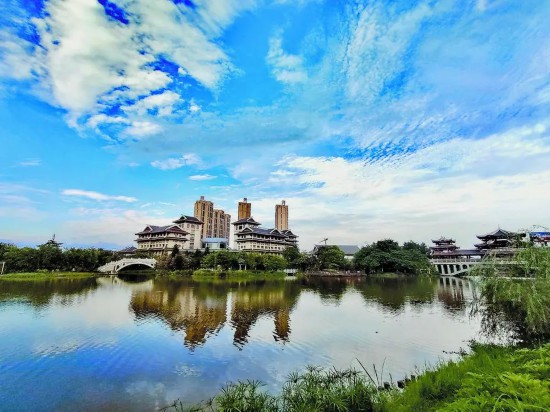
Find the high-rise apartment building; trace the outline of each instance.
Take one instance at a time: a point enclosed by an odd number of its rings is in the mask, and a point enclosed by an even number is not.
[[[194,211],[194,217],[198,218],[204,223],[202,227],[202,238],[213,237],[213,223],[214,206],[213,202],[205,200],[204,196],[201,196],[200,199],[195,202]]]
[[[243,201],[238,203],[238,220],[243,219],[250,218],[251,216],[251,203],[248,202],[246,197],[245,199],[244,197]]]
[[[205,224],[202,227],[202,238],[224,238],[229,240],[230,234],[230,224],[231,216],[220,209],[214,209],[214,205],[213,202],[205,200],[203,195],[195,203],[194,212],[194,216],[199,219]]]
[[[285,200],[283,200],[282,203],[275,206],[275,228],[278,230],[288,230],[288,204],[287,206]]]
[[[231,216],[220,209],[213,209],[213,217],[212,222],[213,226],[212,233],[212,237],[217,238],[224,238],[229,240],[230,234],[230,224]]]

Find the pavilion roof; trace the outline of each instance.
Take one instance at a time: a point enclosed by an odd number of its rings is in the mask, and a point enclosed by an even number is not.
[[[204,224],[201,220],[193,216],[183,215],[181,215],[181,217],[174,221],[172,222],[175,223],[187,223]]]
[[[432,238],[432,242],[435,243],[455,243],[455,240],[450,238],[447,238],[442,236],[438,239],[434,240]]]
[[[505,239],[517,237],[521,237],[524,233],[513,232],[498,228],[498,229],[492,232],[488,233],[484,235],[477,235],[476,237],[481,240],[490,239],[505,238]]]
[[[237,233],[238,234],[256,234],[264,236],[273,236],[279,238],[286,238],[287,236],[283,234],[279,231],[276,229],[272,228],[268,229],[256,227],[252,228],[246,228],[243,230]]]
[[[143,231],[136,233],[136,235],[145,234],[149,234],[170,233],[174,233],[187,234],[189,233],[183,230],[178,226],[174,224],[174,225],[161,226],[147,225],[145,229]]]
[[[247,224],[259,226],[261,225],[260,223],[256,221],[251,217],[246,217],[248,218],[243,218],[233,222],[233,225],[242,224]]]

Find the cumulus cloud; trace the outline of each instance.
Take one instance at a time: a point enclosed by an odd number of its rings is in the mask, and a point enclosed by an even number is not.
[[[136,202],[137,200],[135,197],[107,195],[99,192],[91,191],[76,189],[64,189],[61,193],[66,196],[70,196],[84,198],[99,201],[107,201],[111,200],[131,203],[132,202]]]
[[[184,167],[185,166],[196,165],[200,163],[200,158],[196,154],[190,153],[189,154],[185,154],[178,158],[170,158],[162,160],[158,160],[151,162],[151,166],[152,166],[161,170],[172,170]]]
[[[172,114],[174,105],[181,100],[179,95],[172,91],[165,91],[159,94],[150,95],[138,101],[133,105],[124,107],[124,110],[128,112],[133,112],[140,116],[147,114],[151,110],[156,110],[159,117],[166,116]]]
[[[160,133],[164,129],[156,123],[148,121],[133,121],[124,131],[124,133],[130,136],[134,137],[139,138]]]
[[[229,58],[216,40],[223,31],[241,12],[255,6],[255,1],[229,2],[213,1],[197,2],[193,8],[167,0],[156,1],[154,9],[146,0],[110,2],[105,6],[100,2],[53,0],[45,3],[43,17],[32,18],[32,23],[40,39],[40,45],[34,45],[8,31],[2,31],[0,75],[19,79],[34,77],[51,95],[56,103],[67,110],[74,125],[80,119],[90,117],[88,124],[94,128],[101,123],[121,123],[121,115],[112,115],[103,110],[120,105],[130,118],[134,115],[142,115],[151,109],[161,116],[171,114],[181,97],[178,92],[164,90],[174,79],[174,74],[160,63],[166,57],[177,69],[178,75],[189,76],[207,88],[214,89],[234,70]],[[141,134],[132,125],[126,133]],[[16,16],[14,23],[22,22],[21,16]]]

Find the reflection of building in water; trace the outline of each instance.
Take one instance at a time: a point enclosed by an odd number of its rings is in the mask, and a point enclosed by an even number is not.
[[[137,318],[152,317],[161,319],[176,331],[185,330],[184,344],[191,348],[202,344],[211,336],[219,332],[227,320],[228,296],[231,290],[231,323],[234,329],[234,343],[240,346],[244,345],[248,340],[250,329],[261,316],[274,316],[274,328],[273,335],[275,340],[285,342],[289,340],[290,330],[290,312],[295,305],[300,292],[300,285],[293,282],[255,282],[235,284],[229,283],[215,285],[211,284],[184,284],[172,282],[164,282],[156,280],[152,289],[135,291],[132,296],[130,306]]]
[[[244,345],[248,340],[249,333],[250,329],[261,316],[273,315],[275,328],[273,335],[275,340],[285,342],[289,340],[290,330],[290,312],[296,303],[299,292],[299,288],[291,282],[284,282],[281,284],[267,284],[259,288],[249,288],[236,290],[232,295],[231,321],[235,328],[234,339],[234,343],[239,346]]]
[[[439,301],[442,302],[446,309],[453,311],[462,310],[466,308],[467,302],[472,301],[475,297],[475,285],[468,279],[452,277],[440,277],[437,289],[437,296]]]
[[[132,294],[131,307],[137,317],[156,316],[166,321],[173,330],[185,330],[185,345],[192,348],[205,342],[208,336],[218,332],[226,321],[226,296],[206,299],[198,297],[195,289],[190,287],[183,287],[178,290],[171,290],[172,284],[165,287],[156,285],[152,291]]]

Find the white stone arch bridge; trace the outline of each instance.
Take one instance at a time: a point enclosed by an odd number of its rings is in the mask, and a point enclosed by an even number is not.
[[[156,260],[152,258],[122,258],[122,259],[115,261],[110,262],[98,268],[97,270],[102,273],[109,273],[114,274],[118,273],[121,269],[126,268],[130,266],[136,266],[140,265],[149,267],[153,269],[156,267]]]

